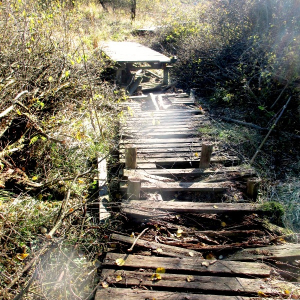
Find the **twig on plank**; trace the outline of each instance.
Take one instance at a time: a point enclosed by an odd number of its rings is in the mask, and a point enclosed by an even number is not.
[[[126,251],[131,252],[132,252],[133,249],[135,245],[139,238],[141,238],[141,236],[150,228],[145,228],[137,237],[134,241],[131,247]]]

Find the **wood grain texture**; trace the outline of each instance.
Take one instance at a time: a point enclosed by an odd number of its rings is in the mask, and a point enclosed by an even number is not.
[[[167,273],[177,272],[180,271],[181,273],[188,272],[184,274],[198,273],[213,274],[223,276],[232,276],[250,277],[248,276],[266,277],[270,276],[272,268],[262,263],[250,262],[229,261],[217,260],[209,260],[198,258],[175,258],[151,256],[131,255],[115,253],[108,253],[103,262],[103,267],[114,266],[116,265],[116,259],[122,258],[125,262],[123,267],[137,269],[141,268],[146,269],[151,269],[156,270],[156,268],[160,267],[165,269]]]
[[[95,300],[145,300],[149,299],[166,300],[258,300],[262,298],[250,297],[252,298],[246,297],[234,296],[212,295],[205,295],[199,294],[185,293],[162,291],[157,291],[145,290],[141,288],[132,289],[126,288],[109,288],[111,287],[105,289],[101,288],[98,289],[95,296]],[[268,300],[272,300],[274,299],[268,298]]]
[[[156,210],[171,212],[192,213],[216,213],[241,212],[241,213],[262,211],[261,206],[262,205],[253,203],[208,203],[180,201],[168,201],[152,202],[140,200],[130,200],[132,201],[122,203],[122,210],[126,209],[126,212],[129,213],[129,210],[132,209],[151,212],[151,211]],[[300,255],[300,250],[298,254]],[[300,249],[298,246],[298,250]]]
[[[122,270],[104,269],[102,272],[102,277],[110,284],[122,286],[138,286],[140,285],[155,289],[158,288],[170,289],[170,288],[179,290],[203,292],[228,293],[236,295],[257,295],[258,291],[263,290],[264,295],[284,295],[284,292],[279,290],[280,289],[273,288],[264,281],[260,279],[252,279],[236,277],[199,276],[195,275],[188,277],[190,275],[176,274],[171,274],[167,273],[161,274],[161,280],[152,280],[153,273],[147,272],[139,272]],[[119,274],[123,279],[117,282],[116,278]],[[190,281],[186,279],[190,277]]]
[[[117,62],[131,63],[138,62],[150,62],[169,63],[170,59],[164,55],[149,48],[138,43],[134,42],[108,42],[100,44],[100,49],[108,56],[113,60]]]

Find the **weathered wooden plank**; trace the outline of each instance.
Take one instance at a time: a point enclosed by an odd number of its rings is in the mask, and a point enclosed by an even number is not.
[[[300,244],[291,244],[285,243],[287,244],[282,245],[262,247],[251,249],[245,249],[230,256],[229,259],[232,260],[237,260],[248,261],[268,259],[276,260],[280,260],[300,259]]]
[[[100,49],[108,56],[113,60],[117,62],[131,63],[138,62],[152,62],[169,63],[170,59],[164,55],[149,48],[138,43],[134,42],[104,42],[100,45]]]
[[[172,124],[156,125],[152,125],[144,126],[144,124],[140,126],[137,124],[130,126],[122,126],[121,130],[124,131],[128,131],[133,132],[137,131],[156,130],[166,129],[171,130],[175,130],[192,129],[199,128],[199,125],[195,123],[195,125],[191,124],[188,124],[185,122],[177,124],[174,125]]]
[[[190,159],[197,158],[198,158],[200,153],[201,153],[201,148],[200,151],[190,151],[186,152],[176,151],[161,151],[157,149],[156,150],[156,151],[147,152],[147,151],[140,153],[138,151],[137,156],[139,158],[146,158],[144,159],[153,158],[177,158],[177,157]],[[124,158],[125,157],[124,154],[120,154],[120,158]]]
[[[147,241],[142,239],[138,239],[136,243],[136,247],[137,246],[149,249],[154,253],[157,253],[162,256],[179,257],[187,257],[202,258],[202,254],[199,252],[178,247],[166,245],[160,243]],[[112,234],[110,238],[113,240],[130,244],[132,244],[135,239],[132,237],[116,234]]]
[[[255,170],[251,168],[245,168],[238,166],[234,166],[236,167],[228,167],[212,169],[201,169],[197,168],[179,169],[148,169],[147,171],[141,170],[130,170],[124,169],[124,176],[126,177],[133,176],[138,176],[138,174],[148,174],[160,176],[198,176],[216,174],[238,173],[242,176],[250,176],[255,174]]]
[[[178,201],[164,201],[154,202],[139,200],[130,200],[132,201],[122,203],[122,208],[126,213],[130,212],[130,209],[134,209],[137,211],[139,208],[143,213],[146,211],[150,212],[153,211],[163,211],[180,213],[210,213],[214,214],[221,213],[237,212],[244,213],[259,211],[262,211],[262,208],[260,204],[250,203],[209,203]],[[298,254],[300,255],[300,251]]]
[[[140,163],[155,163],[160,164],[177,163],[199,162],[201,160],[197,157],[193,157],[192,159],[182,157],[174,158],[154,158],[148,157],[150,158],[137,158],[137,162]],[[234,162],[238,162],[239,158],[235,156],[214,156],[210,159],[212,163],[216,163],[229,162],[227,161]],[[123,163],[125,162],[124,159],[120,159],[120,162]]]
[[[231,182],[227,181],[214,183],[192,182],[162,182],[159,181],[155,182],[142,182],[142,184],[141,188],[143,191],[147,191],[160,189],[166,191],[181,191],[183,190],[189,191],[216,192],[221,192],[226,190],[231,184]],[[121,182],[120,185],[120,190],[124,192],[127,188],[127,183]]]
[[[195,128],[184,127],[174,128],[170,128],[166,127],[165,129],[161,128],[155,128],[137,129],[129,130],[125,129],[124,131],[122,128],[121,133],[129,135],[128,134],[146,135],[161,134],[174,134],[178,133],[183,134],[197,134],[199,133],[197,129]]]
[[[183,289],[186,291],[196,291],[222,293],[228,293],[236,295],[257,295],[258,291],[263,290],[264,295],[279,295],[283,296],[284,292],[271,286],[266,282],[261,279],[252,279],[236,277],[199,276],[195,275],[169,274],[168,273],[160,274],[161,280],[153,280],[153,273],[145,272],[139,272],[122,270],[104,269],[102,272],[102,278],[109,284],[120,286],[138,286],[140,285],[153,288],[163,288],[168,289],[172,288],[179,289]],[[117,279],[116,279],[118,275],[122,277]],[[122,278],[119,282],[118,280]]]
[[[178,144],[174,144],[179,146],[172,146],[174,147],[164,144],[158,144],[158,147],[155,143],[155,145],[140,145],[136,147],[132,145],[131,146],[135,148],[137,148],[137,155],[139,155],[147,153],[153,153],[157,154],[162,155],[162,153],[176,153],[187,152],[191,155],[193,155],[200,152],[202,148],[200,144],[196,147],[197,146],[185,147],[179,147],[182,145]],[[122,154],[126,151],[122,148],[118,151]]]
[[[146,139],[142,138],[138,139],[122,139],[121,144],[148,144],[163,143],[167,144],[174,143],[188,143],[192,144],[195,143],[199,143],[199,138],[189,137],[191,138],[174,138],[158,139],[152,138],[154,139]]]
[[[258,300],[262,298],[251,297],[251,298],[247,297],[233,296],[215,295],[184,293],[174,292],[158,291],[139,289],[117,288],[100,288],[96,291],[95,300],[145,300],[149,299],[170,300]],[[268,300],[272,300],[274,299],[268,298]]]
[[[197,273],[214,274],[222,276],[236,276],[247,277],[251,276],[260,277],[269,277],[271,273],[272,268],[262,263],[245,262],[233,261],[209,260],[197,258],[175,258],[151,256],[131,255],[115,253],[108,253],[103,262],[103,267],[114,266],[116,265],[116,260],[120,258],[125,261],[124,267],[137,269],[141,268],[146,269],[152,269],[156,270],[156,268],[160,267],[165,269],[167,273],[177,272],[180,271],[186,274]]]

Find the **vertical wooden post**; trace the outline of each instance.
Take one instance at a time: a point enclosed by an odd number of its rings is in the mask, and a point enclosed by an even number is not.
[[[137,167],[137,149],[130,146],[129,145],[126,149],[125,147],[125,167],[129,169],[136,169]]]
[[[141,183],[140,179],[133,178],[129,178],[128,181],[127,194],[127,198],[130,200],[139,200],[140,198]]]
[[[213,145],[210,143],[206,143],[202,145],[202,148],[200,161],[199,168],[208,168],[210,164],[211,157],[213,149]]]
[[[163,66],[163,83],[164,85],[168,85],[169,81],[169,70],[168,65],[167,67],[165,63]]]
[[[249,178],[247,181],[247,195],[255,201],[256,201],[258,194],[259,187],[260,183],[261,180],[257,178]]]

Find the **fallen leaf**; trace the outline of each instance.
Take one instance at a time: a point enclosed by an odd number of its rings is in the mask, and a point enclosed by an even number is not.
[[[218,206],[216,205],[214,205],[213,208],[218,208]]]
[[[215,257],[212,253],[208,253],[210,254],[206,255],[206,259],[210,260],[215,259]]]
[[[261,291],[258,291],[258,296],[261,297],[267,297],[267,295]]]
[[[182,231],[179,227],[176,234],[177,237],[181,237],[183,232],[183,229]]]
[[[108,288],[109,286],[109,284],[105,281],[104,280],[101,284],[103,288]]]
[[[22,261],[30,254],[26,253],[20,253],[22,254],[17,254],[16,257],[18,260]]]
[[[194,255],[194,253],[190,251],[189,254],[192,258]]]
[[[154,273],[153,275],[152,273],[151,280],[154,281],[161,280],[162,278],[160,274],[158,273]]]
[[[125,260],[121,258],[117,259],[116,258],[116,263],[118,266],[122,266],[125,265]]]
[[[123,279],[121,275],[117,275],[115,279],[116,281],[117,282],[121,281]]]
[[[197,152],[193,155],[195,155],[195,157],[199,157],[199,154]]]
[[[226,227],[227,225],[225,222],[221,222],[221,225],[222,227]]]
[[[159,267],[156,269],[156,273],[165,273],[166,272],[165,268],[161,267]]]
[[[157,249],[156,250],[157,253],[162,253],[164,251],[160,248],[159,248]]]
[[[188,276],[187,276],[186,280],[187,282],[191,282],[194,281],[194,276],[190,275]]]
[[[33,176],[32,179],[34,181],[35,181],[39,178],[37,176]]]

